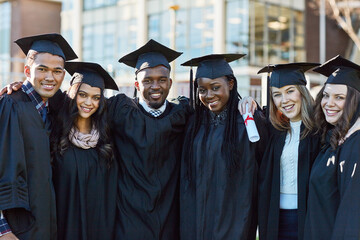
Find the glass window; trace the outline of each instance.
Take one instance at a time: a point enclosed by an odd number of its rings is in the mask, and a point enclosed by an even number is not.
[[[158,39],[160,35],[160,14],[152,14],[154,15],[149,15],[148,22],[148,30],[149,38],[152,39]]]
[[[118,0],[84,0],[83,2],[83,6],[84,10],[89,10],[104,7],[114,5],[116,5],[117,1]],[[70,1],[72,0],[67,0]]]
[[[240,53],[249,54],[249,7],[248,0],[242,0],[238,1],[228,1],[226,8],[226,46],[227,52],[232,53]],[[244,60],[239,62],[243,65],[248,64]]]
[[[132,51],[134,51],[137,47],[136,43],[137,35],[137,23],[136,19],[130,19],[126,20],[119,20],[117,30],[117,41],[116,39],[117,44],[114,59],[118,59]],[[116,76],[122,79],[127,79],[127,81],[131,81],[131,79],[128,79],[130,75],[133,79],[134,69],[129,67],[122,64],[116,63],[114,67],[115,72]]]
[[[251,65],[259,65],[259,66],[263,65],[265,55],[267,55],[267,38],[265,28],[266,17],[265,14],[265,5],[262,3],[251,1],[249,8],[249,15],[250,22],[249,26],[250,40],[250,46],[249,51],[250,49],[249,55]]]
[[[10,48],[11,44],[10,40],[11,16],[11,6],[10,2],[3,2],[5,3],[0,3],[0,23],[1,21],[0,28],[0,87],[4,86],[10,82],[11,74],[10,75],[11,68],[10,70],[11,65],[10,54]]]
[[[181,8],[176,11],[176,50],[179,51],[184,52],[176,61],[176,72],[182,72],[187,71],[187,69],[180,66],[181,63],[189,59],[189,58],[212,53],[213,31],[213,7],[203,6],[205,7]],[[161,12],[151,13],[148,17],[148,36],[158,41],[167,46],[170,45],[171,30],[170,21],[170,10],[166,10]],[[154,0],[152,4],[156,4]],[[188,26],[190,22],[192,26]]]
[[[62,0],[62,10],[65,11],[73,9],[73,0]],[[87,2],[86,0],[83,2]]]
[[[286,7],[282,7],[278,5],[261,3],[259,2],[250,2],[250,23],[249,27],[250,31],[250,61],[252,65],[260,65],[285,63],[297,61],[304,61],[305,52],[304,39],[304,14],[303,12]]]

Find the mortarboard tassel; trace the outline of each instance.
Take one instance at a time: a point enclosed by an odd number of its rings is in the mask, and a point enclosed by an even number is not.
[[[134,87],[134,91],[133,96],[135,99],[137,96],[137,91],[136,87]]]
[[[192,109],[193,107],[194,96],[193,89],[193,70],[191,66],[190,71],[190,105]]]
[[[266,86],[267,92],[267,99],[266,114],[266,118],[269,119],[270,109],[270,65],[268,65],[267,80],[267,88]]]

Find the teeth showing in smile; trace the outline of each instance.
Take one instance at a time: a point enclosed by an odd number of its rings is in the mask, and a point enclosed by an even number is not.
[[[153,93],[149,95],[153,98],[160,98],[161,94],[159,93]]]
[[[92,109],[91,108],[81,107],[84,112],[89,113]]]
[[[326,110],[327,115],[333,115],[337,114],[338,111],[334,110]]]
[[[55,86],[54,85],[46,84],[42,84],[43,88],[50,90],[52,90]]]
[[[295,105],[291,105],[289,106],[283,107],[283,109],[287,111],[291,110],[294,106]]]
[[[210,105],[208,106],[212,107],[218,103],[218,101],[215,101],[208,104]]]

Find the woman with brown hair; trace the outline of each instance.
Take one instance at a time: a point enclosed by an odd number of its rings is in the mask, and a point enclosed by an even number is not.
[[[258,210],[259,220],[259,235],[261,240],[294,239],[303,239],[303,232],[305,219],[308,181],[312,164],[317,155],[319,138],[314,134],[315,130],[315,126],[313,118],[313,106],[314,102],[306,86],[306,81],[304,72],[318,65],[314,63],[291,63],[266,66],[258,72],[272,72],[269,82],[269,118],[270,140],[260,165],[259,174],[259,205]],[[248,98],[242,105],[242,114],[245,105]]]
[[[359,104],[360,98],[360,66],[339,56],[337,56],[314,70],[328,77],[327,81],[317,97],[316,102],[315,116],[316,122],[322,131],[322,139],[323,147],[321,152],[315,162],[311,173],[309,189],[308,210],[306,218],[305,239],[314,239],[319,240],[324,239],[359,239],[360,235],[360,197],[359,193],[360,185],[360,177],[357,167],[360,163],[360,156],[359,152],[360,146],[360,108]]]

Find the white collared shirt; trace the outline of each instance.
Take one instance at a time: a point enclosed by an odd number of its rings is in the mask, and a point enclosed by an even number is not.
[[[156,109],[154,109],[148,106],[147,104],[142,97],[139,97],[139,104],[141,104],[145,111],[149,113],[152,110],[157,110],[162,112],[160,113],[164,113],[166,109],[167,101],[166,99],[164,103],[160,108]]]

